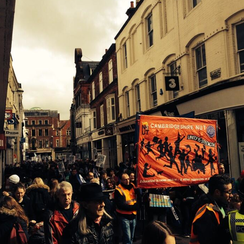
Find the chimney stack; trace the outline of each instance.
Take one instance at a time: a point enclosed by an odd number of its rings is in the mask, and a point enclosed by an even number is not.
[[[134,5],[134,1],[131,1],[130,3],[130,7],[126,12],[126,13],[128,16],[129,17],[133,15],[135,11]]]

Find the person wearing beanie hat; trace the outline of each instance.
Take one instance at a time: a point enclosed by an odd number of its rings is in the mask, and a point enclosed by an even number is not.
[[[63,231],[62,240],[62,244],[73,244],[84,243],[113,244],[114,242],[113,221],[111,215],[107,214],[104,208],[105,206],[105,197],[103,194],[101,186],[96,183],[84,183],[81,187],[79,192],[80,206],[78,215],[71,221]]]
[[[7,180],[5,191],[2,192],[2,195],[5,196],[10,196],[14,195],[12,194],[14,186],[20,182],[20,177],[16,174],[14,174],[10,176]]]
[[[8,178],[10,183],[15,184],[19,183],[20,181],[20,177],[18,175],[14,174],[12,175]]]

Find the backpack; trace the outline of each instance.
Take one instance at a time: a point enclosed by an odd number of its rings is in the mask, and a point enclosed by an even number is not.
[[[9,242],[8,244],[28,244],[28,242],[25,232],[24,232],[20,223],[15,223],[11,231],[10,235]]]

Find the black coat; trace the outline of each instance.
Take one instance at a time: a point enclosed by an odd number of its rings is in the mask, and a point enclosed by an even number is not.
[[[87,218],[87,223],[89,230],[89,234],[85,235],[80,234],[78,230],[78,220],[79,222],[78,216],[73,220],[72,220],[64,230],[63,232],[62,241],[63,239],[62,244],[112,244],[115,242],[114,241],[113,221],[105,217],[104,216],[101,220],[100,225],[96,224],[92,221],[88,219]]]
[[[33,184],[27,188],[27,193],[26,193],[30,199],[30,211],[29,215],[30,220],[35,220],[38,222],[40,222],[44,220],[47,209],[48,203],[50,202],[49,187],[46,185],[39,185]]]

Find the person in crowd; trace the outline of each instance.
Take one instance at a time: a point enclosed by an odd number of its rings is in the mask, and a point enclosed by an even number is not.
[[[25,194],[26,192],[25,185],[20,182],[16,184],[13,189],[13,196],[15,199],[24,210],[26,215],[29,217],[30,211],[30,198]]]
[[[221,175],[225,174],[225,167],[223,163],[219,163],[218,166],[219,174]]]
[[[73,188],[73,199],[76,200],[77,200],[78,195],[80,187],[83,183],[87,183],[86,182],[83,177],[79,174],[76,167],[73,167],[71,171],[71,173],[69,177],[69,181],[71,184]]]
[[[86,183],[89,183],[94,177],[94,173],[91,171],[89,171],[86,177]]]
[[[169,227],[163,222],[157,220],[150,222],[145,228],[143,234],[141,244],[176,244],[175,237]]]
[[[13,189],[16,184],[20,182],[20,177],[16,174],[11,175],[8,179],[6,184],[6,188],[4,192],[3,190],[2,194],[5,196],[10,196],[8,195],[12,196],[13,192]]]
[[[215,175],[210,178],[209,183],[209,193],[200,197],[198,201],[194,205],[193,210],[196,214],[192,222],[190,244],[196,243],[203,244],[208,244],[219,243],[224,244],[229,242],[228,238],[226,238],[225,231],[222,227],[222,222],[226,215],[225,211],[231,199],[232,195],[232,187],[231,180],[228,176],[224,175]]]
[[[105,209],[104,197],[101,186],[95,183],[90,183],[86,184],[82,184],[79,195],[80,201],[80,207],[78,215],[72,220],[64,230],[62,238],[62,244],[83,244],[87,243],[106,244],[110,244],[114,243],[114,239],[113,224],[112,218],[106,213]]]
[[[244,224],[244,179],[241,180],[239,187],[239,195],[240,199],[242,202],[240,208],[229,212],[228,215],[228,221],[225,226],[228,228],[230,236],[231,239],[233,244],[235,244],[244,243],[244,230],[243,232]]]
[[[238,193],[240,186],[240,184],[242,180],[244,177],[244,170],[242,170],[239,177],[238,178],[235,182],[235,191]]]
[[[114,202],[116,207],[116,211],[118,218],[119,222],[121,226],[123,237],[123,244],[132,244],[134,236],[136,224],[137,208],[137,203],[136,198],[135,187],[133,183],[130,183],[129,175],[126,173],[122,173],[121,178],[121,182],[116,188],[114,194]]]
[[[109,171],[109,176],[115,183],[117,186],[119,183],[119,177],[115,174],[115,170],[112,168],[110,168]]]
[[[23,242],[20,243],[26,243],[27,244],[28,238],[28,229],[27,229],[29,222],[28,218],[25,214],[24,210],[23,209],[16,201],[13,197],[9,196],[4,196],[1,203],[0,212],[0,242],[4,244],[11,243],[18,243],[20,242],[17,242],[17,237],[16,232],[21,229],[23,230],[20,235],[20,237]]]
[[[100,174],[100,178],[102,179],[100,179],[102,190],[106,190],[106,181],[108,177],[107,172],[106,170],[102,170]]]
[[[176,197],[179,201],[179,206],[178,206],[180,211],[179,213],[181,224],[182,222],[182,229],[181,231],[183,236],[186,237],[190,237],[191,227],[191,212],[192,206],[196,199],[196,187],[194,186],[187,186],[183,187],[179,187],[175,188]]]
[[[49,184],[50,189],[49,193],[50,195],[50,199],[49,206],[47,207],[52,208],[53,205],[54,207],[56,200],[56,192],[58,188],[59,184],[59,181],[56,179],[51,179],[50,182],[50,186]]]
[[[46,220],[44,222],[45,238],[46,244],[57,244],[61,243],[63,230],[68,224],[78,213],[79,209],[79,205],[76,201],[72,201],[72,195],[73,191],[72,186],[69,182],[65,181],[64,181],[60,183],[59,184],[56,193],[57,198],[57,202],[56,203],[53,211],[49,210],[47,216],[48,216]]]
[[[134,172],[130,172],[129,176],[130,178],[130,182],[134,184],[136,186],[137,185],[136,180],[135,173]]]
[[[236,193],[234,193],[233,196],[230,201],[228,208],[228,212],[236,210],[240,210],[242,202],[242,200],[240,196],[240,194]]]
[[[45,216],[46,208],[50,201],[50,197],[49,193],[50,189],[43,181],[42,178],[38,177],[36,177],[33,181],[33,183],[27,188],[26,193],[27,195],[30,199],[30,220],[33,220],[37,222],[38,223],[43,221]]]

